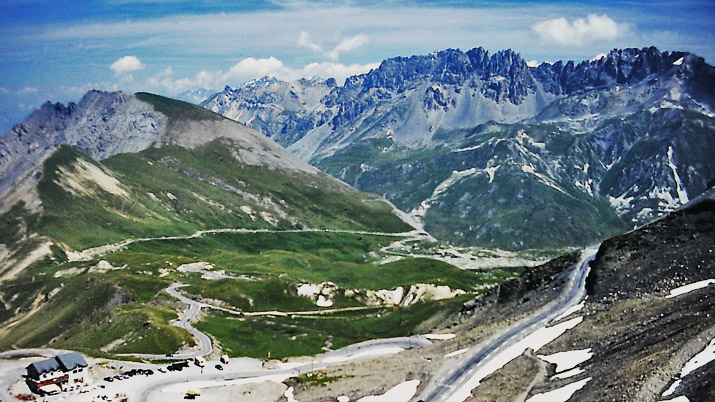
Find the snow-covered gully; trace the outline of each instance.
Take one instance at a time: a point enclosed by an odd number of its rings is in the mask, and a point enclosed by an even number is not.
[[[462,402],[471,395],[471,390],[477,387],[482,379],[494,372],[530,347],[536,350],[557,338],[565,332],[579,324],[583,318],[577,317],[550,327],[545,326],[562,315],[580,302],[585,296],[585,282],[590,270],[589,264],[595,257],[598,247],[585,249],[579,262],[574,266],[561,298],[543,307],[528,318],[517,323],[466,353],[444,376],[433,383],[420,394],[420,399],[426,402]]]

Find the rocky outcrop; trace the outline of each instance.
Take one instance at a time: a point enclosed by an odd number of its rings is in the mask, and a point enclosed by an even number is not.
[[[200,146],[219,138],[225,138],[237,150],[236,159],[244,164],[313,173],[318,171],[287,152],[283,148],[248,127],[191,105],[150,94],[133,95],[120,92],[89,91],[78,104],[67,105],[47,103],[37,110],[25,121],[17,125],[8,133],[0,138],[0,199],[5,199],[9,190],[21,180],[36,180],[41,163],[62,144],[72,145],[98,161],[122,153],[135,153],[153,146],[177,145],[189,148]],[[3,210],[11,205],[3,205]]]
[[[156,141],[166,123],[166,117],[154,111],[150,105],[140,101],[128,94],[89,91],[78,104],[72,103],[68,105],[45,103],[40,109],[33,112],[27,120],[17,125],[8,133],[0,138],[0,194],[4,194],[22,174],[37,166],[61,144],[71,144],[82,150],[94,158],[101,159],[123,152],[136,152],[146,148]]]
[[[715,337],[715,317],[712,313],[715,302],[715,288],[712,284],[680,292],[671,291],[715,277],[715,257],[712,246],[715,240],[715,199],[706,199],[635,231],[604,241],[590,265],[591,270],[586,283],[587,297],[571,315],[559,318],[549,325],[580,317],[581,323],[540,349],[536,356],[546,362],[566,352],[574,353],[587,351],[593,355],[573,364],[573,370],[548,363],[545,372],[535,374],[529,366],[513,363],[533,355],[529,351],[502,369],[494,372],[487,381],[473,391],[474,400],[486,400],[493,389],[489,382],[500,384],[499,395],[506,400],[522,399],[560,389],[571,384],[582,384],[571,400],[647,401],[668,400],[683,396],[692,401],[712,400],[712,382],[709,378],[715,364],[703,355],[695,358]],[[467,303],[457,317],[480,332],[534,313],[559,294],[564,275],[573,262],[573,257],[566,256],[530,270],[527,274],[499,286]],[[684,366],[694,367],[694,359],[703,365],[688,374],[682,374]],[[524,376],[534,380],[528,385],[511,380]]]
[[[407,287],[399,286],[393,289],[341,289],[332,282],[324,282],[319,284],[302,283],[296,288],[297,295],[310,298],[320,307],[332,307],[335,297],[339,295],[344,297],[357,299],[369,306],[378,306],[382,305],[393,306],[408,306],[422,301],[451,299],[467,293],[460,289],[451,289],[449,286],[419,283]]]

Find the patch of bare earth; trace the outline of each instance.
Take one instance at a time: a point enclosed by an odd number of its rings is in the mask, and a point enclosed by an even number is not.
[[[40,244],[28,254],[18,261],[14,259],[8,259],[3,265],[4,268],[11,268],[0,277],[0,282],[12,279],[27,267],[43,258],[52,254],[50,247],[53,243],[46,241]]]

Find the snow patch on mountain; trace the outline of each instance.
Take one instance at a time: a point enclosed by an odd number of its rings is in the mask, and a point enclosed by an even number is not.
[[[488,167],[483,170],[488,174],[489,178],[489,183],[492,183],[494,179],[496,172],[500,167],[500,165],[495,166],[489,167]]]
[[[477,173],[479,170],[475,168],[471,168],[461,171],[453,171],[449,177],[438,185],[433,191],[431,197],[421,202],[419,206],[410,212],[410,215],[420,220],[423,219],[427,211],[433,203],[451,187],[458,182]]]
[[[537,172],[535,167],[530,163],[523,163],[521,167],[522,172],[526,173],[531,174],[537,177],[539,182],[564,194],[568,194],[564,190],[557,185],[552,179],[542,174]]]
[[[676,167],[673,160],[673,147],[669,145],[667,154],[668,160],[668,167],[672,170],[674,179],[676,183],[676,191],[678,195],[681,204],[685,204],[689,202],[689,199],[686,191],[683,186],[679,175]]]
[[[624,213],[631,209],[631,204],[634,199],[634,196],[628,197],[625,193],[617,197],[608,196],[609,201],[614,208],[620,213]]]

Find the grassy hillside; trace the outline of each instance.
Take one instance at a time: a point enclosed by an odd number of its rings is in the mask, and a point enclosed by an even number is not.
[[[215,337],[223,349],[233,355],[265,357],[270,349],[273,357],[319,353],[328,339],[337,347],[372,338],[404,335],[429,330],[422,324],[427,320],[460,309],[463,302],[484,286],[494,285],[515,274],[497,279],[485,272],[464,271],[445,263],[422,259],[407,259],[380,265],[378,249],[395,239],[390,237],[322,232],[305,233],[219,233],[188,240],[158,240],[133,244],[123,249],[86,262],[69,262],[60,258],[47,259],[22,272],[16,279],[0,283],[0,294],[15,294],[4,320],[15,314],[37,310],[16,325],[4,329],[0,341],[0,348],[48,346],[77,349],[96,355],[120,353],[169,353],[194,342],[187,333],[168,324],[176,317],[177,301],[162,291],[172,283],[179,282],[189,284],[181,290],[189,295],[208,298],[226,308],[244,311],[315,311],[315,315],[292,317],[244,317],[208,310],[209,316],[196,325]],[[450,300],[420,302],[412,306],[368,305],[362,295],[367,290],[392,289],[418,283],[430,283],[468,291],[467,295]],[[359,310],[322,315],[314,300],[297,294],[300,283],[318,283],[332,280],[337,286],[333,309],[354,308]],[[214,266],[208,269],[234,278],[206,279],[201,273],[181,272],[177,267],[191,262],[209,262]],[[358,295],[348,295],[347,289],[357,291]],[[98,269],[108,264],[116,269]]]
[[[39,234],[48,236],[72,249],[77,250],[120,241],[127,238],[187,235],[202,229],[229,228],[265,228],[282,229],[307,227],[392,232],[405,231],[411,229],[392,213],[390,207],[373,196],[348,189],[323,176],[288,172],[232,163],[230,144],[218,141],[193,150],[176,147],[150,149],[138,154],[122,154],[97,163],[71,147],[63,146],[47,160],[38,190],[43,203],[42,215],[31,215],[19,204],[0,218],[4,230],[0,242],[13,245],[26,229]],[[102,188],[102,181],[116,181],[116,195]],[[86,171],[89,164],[95,169],[103,174],[99,179]],[[76,182],[83,192],[67,188],[69,182]]]
[[[8,280],[0,281],[0,349],[45,346],[82,350],[95,356],[128,353],[170,353],[195,342],[187,332],[171,325],[181,304],[162,290],[176,282],[188,284],[181,290],[192,297],[202,297],[231,310],[248,312],[305,310],[312,314],[298,317],[240,317],[210,310],[205,321],[199,323],[229,354],[261,357],[273,350],[273,357],[319,352],[329,339],[335,347],[366,339],[419,332],[425,320],[460,308],[463,297],[439,302],[423,301],[408,307],[375,304],[367,295],[369,291],[390,290],[420,283],[442,285],[469,293],[503,280],[482,272],[465,271],[435,260],[409,258],[381,265],[381,249],[400,238],[392,233],[410,230],[379,197],[357,191],[322,174],[308,174],[245,165],[234,162],[234,143],[218,140],[192,150],[176,147],[152,148],[136,154],[120,154],[98,163],[72,147],[62,146],[45,162],[38,189],[43,209],[33,212],[20,202],[0,218],[3,244],[28,252],[41,241],[52,241],[51,254]],[[314,298],[298,295],[297,288],[304,283],[318,284],[328,282],[335,284],[334,313],[322,316]],[[71,252],[129,239],[160,238],[131,243],[122,249],[84,261],[68,261]],[[211,280],[199,272],[180,272],[180,265],[200,262],[212,264],[207,268],[224,276]],[[190,239],[195,231],[221,228],[255,229],[259,232],[209,233]],[[184,238],[160,239],[169,235]]]

